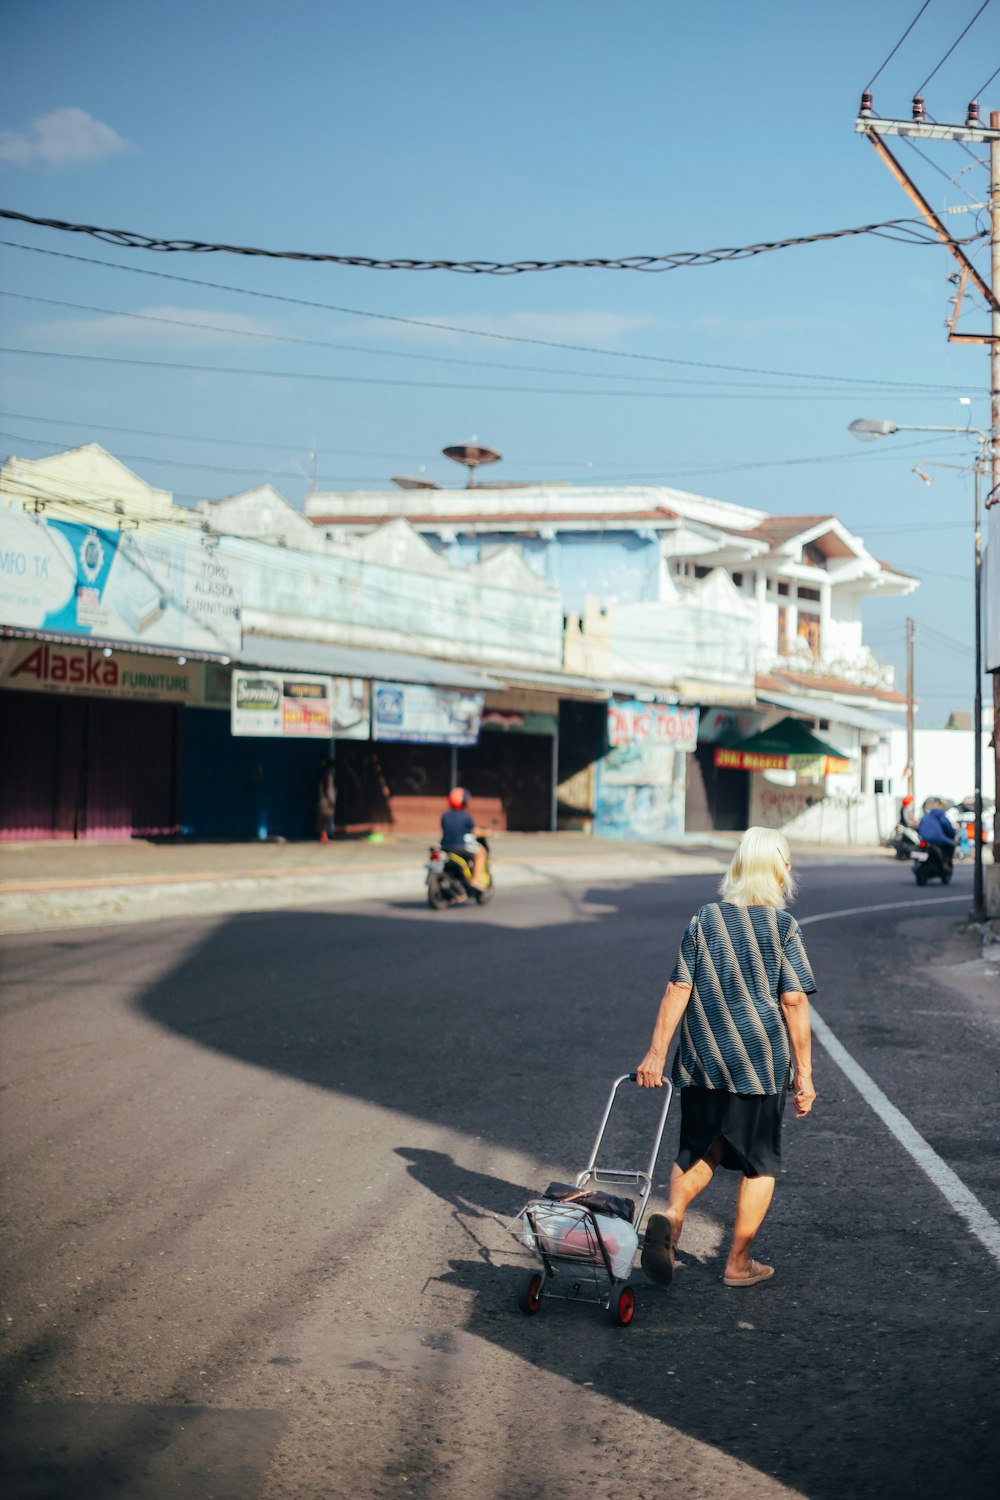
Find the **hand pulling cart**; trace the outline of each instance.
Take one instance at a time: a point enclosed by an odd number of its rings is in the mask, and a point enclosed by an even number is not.
[[[629,1279],[645,1211],[652,1191],[653,1176],[672,1096],[672,1084],[663,1079],[664,1097],[648,1166],[643,1170],[598,1165],[598,1159],[620,1085],[638,1080],[633,1072],[615,1079],[588,1163],[576,1178],[575,1186],[552,1183],[545,1193],[527,1203],[507,1228],[540,1258],[542,1269],[530,1272],[519,1287],[518,1305],[527,1316],[539,1312],[543,1296],[590,1302],[607,1309],[613,1324],[627,1327],[634,1317],[635,1297]],[[610,1193],[607,1187],[638,1189],[638,1207],[633,1198]]]

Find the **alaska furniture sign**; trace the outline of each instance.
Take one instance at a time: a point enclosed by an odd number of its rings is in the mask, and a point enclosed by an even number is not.
[[[0,624],[44,634],[77,637],[103,643],[137,644],[151,650],[200,653],[224,658],[239,655],[242,638],[239,580],[232,562],[223,559],[207,539],[104,529],[77,522],[49,520],[11,509],[0,511]]]

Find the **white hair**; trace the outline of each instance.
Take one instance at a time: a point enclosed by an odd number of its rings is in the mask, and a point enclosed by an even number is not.
[[[791,859],[788,841],[779,830],[752,826],[742,836],[729,868],[720,885],[721,898],[739,906],[766,905],[782,908],[795,896],[795,883],[791,871]]]

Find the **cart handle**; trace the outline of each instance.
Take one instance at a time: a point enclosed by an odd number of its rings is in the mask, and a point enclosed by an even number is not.
[[[673,1092],[673,1085],[669,1078],[664,1077],[662,1081],[665,1095],[647,1168],[643,1175],[648,1179],[649,1187],[643,1199],[643,1210],[652,1190],[653,1177]],[[589,1160],[581,1176],[594,1170],[617,1093],[620,1086],[626,1081],[637,1082],[637,1073],[629,1073],[618,1077],[613,1082],[605,1111],[599,1127]]]

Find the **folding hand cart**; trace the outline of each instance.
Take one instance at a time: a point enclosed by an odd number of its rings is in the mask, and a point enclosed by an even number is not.
[[[630,1325],[635,1311],[635,1293],[628,1283],[645,1212],[652,1191],[653,1176],[672,1096],[671,1081],[663,1079],[663,1100],[649,1162],[645,1170],[601,1166],[597,1162],[620,1085],[638,1080],[635,1072],[615,1079],[588,1163],[578,1175],[570,1196],[552,1190],[528,1202],[507,1228],[541,1260],[542,1269],[530,1272],[519,1289],[518,1305],[527,1316],[539,1312],[543,1296],[590,1302],[607,1309],[614,1325]],[[638,1189],[638,1209],[631,1198],[615,1198],[605,1190],[611,1187]]]

